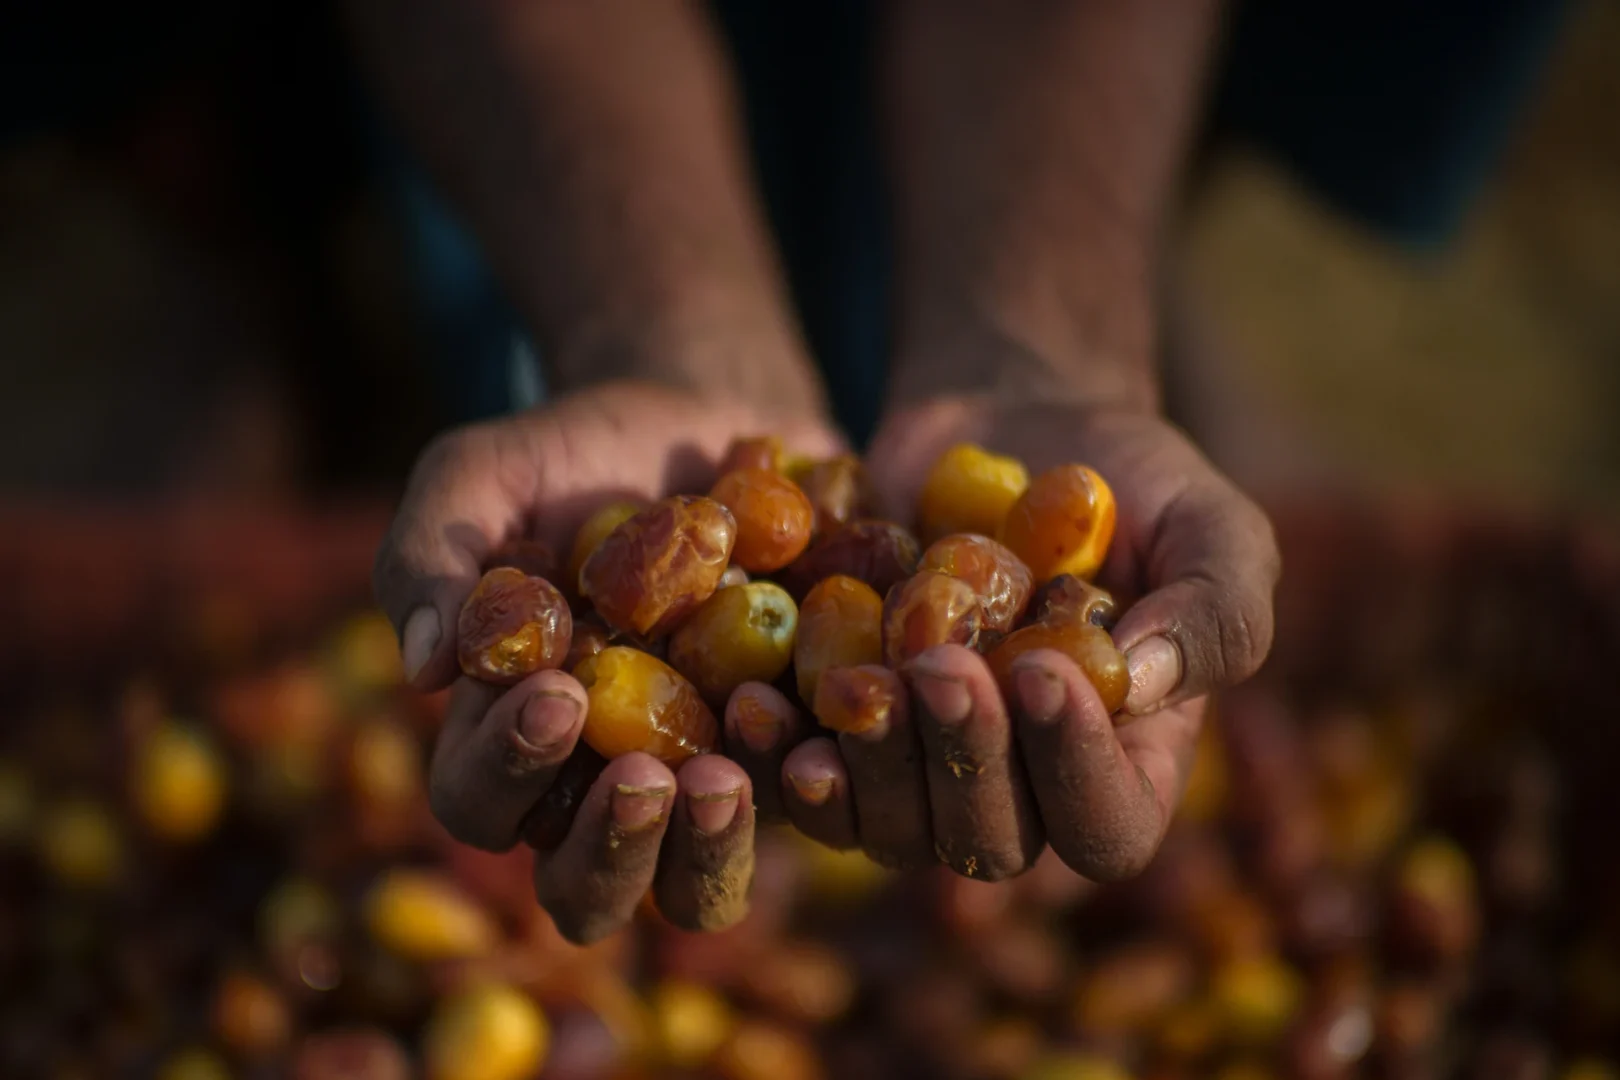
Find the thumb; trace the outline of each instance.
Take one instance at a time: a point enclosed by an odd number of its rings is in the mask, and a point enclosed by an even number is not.
[[[418,459],[392,524],[382,542],[374,564],[373,585],[376,598],[398,633],[407,681],[419,689],[430,691],[449,685],[458,672],[455,639],[460,607],[477,583],[484,558],[505,539],[519,531],[539,481],[538,460],[493,425],[480,425],[451,432],[437,438]]]
[[[1271,526],[1260,509],[1217,476],[1165,506],[1144,561],[1153,590],[1127,610],[1113,634],[1126,655],[1132,681],[1125,708],[1133,714],[1143,714],[1237,684],[1252,675],[1265,660],[1274,638],[1273,596],[1282,565]]]

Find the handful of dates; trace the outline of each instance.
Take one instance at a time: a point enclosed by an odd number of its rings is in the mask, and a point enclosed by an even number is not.
[[[1125,660],[1108,633],[1116,611],[1112,597],[1091,583],[1105,559],[1115,526],[1115,498],[1101,475],[1082,465],[1064,465],[1031,478],[1021,463],[966,443],[948,450],[932,468],[917,503],[915,526],[873,518],[864,470],[853,455],[818,462],[788,456],[773,436],[735,441],[708,494],[678,494],[652,503],[614,502],[602,507],[581,526],[565,565],[541,546],[523,541],[499,551],[459,615],[459,660],[466,676],[507,686],[541,670],[565,669],[579,679],[590,697],[583,741],[603,759],[644,751],[672,766],[718,746],[717,712],[744,682],[772,683],[800,702],[827,728],[846,731],[863,723],[861,704],[847,699],[861,680],[828,673],[880,665],[896,670],[932,646],[951,643],[979,650],[1005,686],[1017,657],[1033,649],[1054,649],[1073,658],[1119,721],[1129,682]]]

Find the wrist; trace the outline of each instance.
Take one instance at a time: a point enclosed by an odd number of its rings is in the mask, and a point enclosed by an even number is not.
[[[547,366],[561,393],[617,382],[637,382],[663,386],[705,399],[743,404],[769,415],[826,415],[826,399],[823,385],[795,331],[783,321],[764,314],[716,306],[703,310],[687,308],[655,317],[607,318],[582,323],[556,338],[548,351]]]
[[[888,392],[889,407],[903,408],[933,399],[970,396],[1001,402],[1035,402],[1155,413],[1161,408],[1151,323],[1145,308],[1138,318],[1112,313],[1107,329],[1060,319],[1043,319],[997,309],[941,304],[901,329]]]

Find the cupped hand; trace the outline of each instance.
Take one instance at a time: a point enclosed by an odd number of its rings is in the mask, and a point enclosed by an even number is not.
[[[734,437],[775,431],[793,450],[820,456],[838,451],[839,439],[814,417],[787,417],[660,386],[623,382],[590,388],[535,410],[440,436],[420,457],[377,559],[374,582],[377,598],[399,633],[407,678],[424,692],[452,687],[449,708],[431,761],[429,787],[432,811],[458,840],[489,850],[507,850],[526,838],[535,848],[536,895],[567,937],[585,943],[623,926],[650,888],[666,918],[688,928],[715,928],[742,917],[752,865],[754,800],[747,772],[729,758],[708,754],[688,761],[676,773],[648,755],[634,754],[608,762],[582,792],[559,798],[555,790],[589,751],[578,743],[588,707],[584,688],[564,672],[542,672],[510,688],[488,686],[460,675],[455,638],[459,611],[490,554],[511,539],[538,540],[565,557],[575,531],[591,511],[611,499],[708,490],[720,457]],[[569,812],[561,827],[537,828],[536,815],[549,794]]]
[[[873,480],[889,515],[907,519],[932,462],[949,446],[968,440],[1025,461],[1032,472],[1077,461],[1098,469],[1118,499],[1118,529],[1099,581],[1121,601],[1124,613],[1113,632],[1132,673],[1124,723],[1116,727],[1092,686],[1073,662],[1055,651],[1033,651],[1015,663],[1015,694],[1004,701],[983,659],[963,647],[942,645],[917,657],[899,675],[886,675],[895,702],[881,722],[858,734],[812,739],[793,749],[783,768],[788,812],[804,831],[838,847],[860,845],[881,861],[904,866],[940,860],[966,875],[992,881],[1022,873],[1048,843],[1072,870],[1098,881],[1115,880],[1140,872],[1155,854],[1183,791],[1203,716],[1206,694],[1249,677],[1266,657],[1272,637],[1272,595],[1281,565],[1268,520],[1177,431],[1155,415],[1138,411],[965,396],[930,401],[890,417],[868,455]]]

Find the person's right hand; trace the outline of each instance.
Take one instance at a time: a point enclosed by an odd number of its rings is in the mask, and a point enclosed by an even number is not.
[[[511,538],[537,539],[565,557],[575,531],[595,507],[616,498],[708,490],[720,457],[734,437],[773,432],[796,452],[825,457],[841,449],[839,438],[818,418],[768,415],[744,405],[644,383],[609,383],[578,392],[542,408],[445,434],[422,453],[378,556],[374,579],[376,597],[399,633],[407,678],[420,691],[453,686],[448,711],[431,761],[429,787],[432,811],[457,840],[500,852],[527,838],[535,846],[536,895],[566,937],[578,942],[595,941],[625,924],[650,888],[664,916],[684,928],[713,930],[744,915],[753,856],[754,795],[745,769],[717,753],[693,758],[676,773],[646,754],[633,754],[610,761],[580,801],[565,834],[540,838],[531,833],[535,812],[576,747],[585,717],[587,696],[578,682],[560,670],[537,674],[507,689],[460,676],[455,639],[459,611],[490,553]],[[727,731],[737,731],[736,715],[726,716]]]

